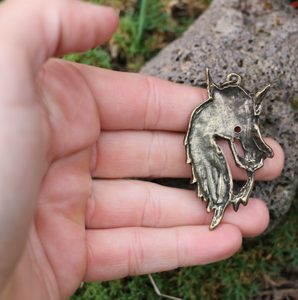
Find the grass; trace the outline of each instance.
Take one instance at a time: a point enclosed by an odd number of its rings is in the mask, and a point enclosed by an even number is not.
[[[98,4],[111,5],[121,11],[119,28],[109,43],[101,47],[97,47],[85,53],[67,55],[65,58],[69,60],[117,70],[134,71],[138,71],[146,61],[151,58],[167,44],[182,34],[198,15],[202,11],[207,7],[207,3],[203,0],[198,1],[194,0],[187,1],[186,12],[178,17],[173,18],[171,14],[173,7],[173,1],[168,0],[164,1],[158,0],[143,0],[139,1],[133,0],[120,1],[114,0],[92,0],[91,2]]]
[[[293,278],[297,281],[298,253],[298,198],[283,222],[271,233],[263,237],[245,241],[242,250],[233,257],[225,261],[205,266],[185,268],[170,272],[153,275],[162,292],[187,299],[193,300],[202,299],[206,300],[213,299],[236,300],[253,299],[260,295],[267,293],[273,294],[273,286],[281,292],[285,299],[291,299],[287,293],[291,289]],[[128,71],[138,71],[144,63],[152,57],[167,44],[180,35],[207,6],[209,1],[199,0],[184,0],[185,7],[176,7],[172,4],[179,1],[145,0],[94,0],[89,2],[100,4],[111,5],[121,10],[120,26],[113,38],[108,44],[101,47],[97,47],[84,53],[67,55],[65,59],[102,67]],[[71,300],[129,300],[158,299],[147,277],[141,276],[135,278],[131,278],[103,283],[88,283],[74,294]]]

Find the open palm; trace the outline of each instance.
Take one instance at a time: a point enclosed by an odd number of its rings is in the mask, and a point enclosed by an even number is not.
[[[13,295],[14,299],[49,299],[65,299],[73,293],[81,281],[94,281],[115,279],[127,276],[167,270],[182,266],[208,263],[229,257],[239,249],[243,236],[254,236],[263,231],[268,224],[268,211],[260,200],[253,200],[236,214],[228,210],[222,225],[214,231],[209,231],[208,226],[211,216],[206,213],[204,204],[198,200],[193,192],[170,188],[127,178],[190,177],[189,166],[185,164],[183,138],[192,109],[207,97],[204,90],[179,85],[135,74],[119,73],[47,58],[71,51],[81,51],[107,40],[116,27],[117,19],[113,10],[96,7],[76,1],[53,1],[47,5],[38,0],[29,0],[35,8],[29,11],[28,6],[21,7],[24,11],[20,17],[13,1],[5,3],[0,10],[1,15],[9,14],[10,18],[1,22],[10,22],[9,35],[15,37],[15,42],[3,50],[0,61],[2,70],[9,70],[0,86],[4,92],[1,107],[4,122],[0,132],[2,140],[8,141],[0,149],[5,161],[1,175],[1,200],[0,242],[0,256],[6,258],[0,265],[0,286],[5,287],[5,295]],[[275,158],[267,161],[257,175],[258,180],[274,179],[280,173],[283,163],[283,154],[279,145],[269,138],[268,142],[275,152]],[[245,173],[237,168],[227,152],[235,179],[245,179]],[[25,38],[30,31],[35,31],[30,44]],[[22,44],[23,52],[11,51]],[[14,18],[18,20],[18,27],[13,23]],[[79,20],[74,19],[76,15],[82,16]],[[31,26],[19,26],[22,22]]]

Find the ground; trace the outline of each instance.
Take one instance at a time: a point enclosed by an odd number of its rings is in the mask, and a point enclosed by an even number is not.
[[[298,201],[297,197],[290,212],[279,226],[272,232],[262,237],[245,241],[241,251],[233,257],[225,261],[209,265],[190,268],[185,268],[170,272],[153,275],[158,285],[163,292],[174,296],[192,300],[202,299],[206,300],[210,299],[239,300],[253,299],[257,300],[270,299],[278,300],[285,299],[298,299]],[[122,0],[92,0],[88,2],[114,6],[121,10],[121,19],[119,29],[111,41],[103,47],[94,49],[82,54],[68,54],[65,59],[117,70],[138,71],[144,63],[152,57],[167,44],[179,36],[207,7],[210,1],[198,0]],[[127,300],[131,299],[136,300],[158,299],[147,277],[142,276],[104,283],[87,283],[74,294],[71,300]]]

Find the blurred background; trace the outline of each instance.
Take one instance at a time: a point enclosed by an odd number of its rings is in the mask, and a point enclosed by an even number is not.
[[[167,272],[153,275],[157,283],[163,293],[191,300],[198,299],[267,300],[298,299],[298,202],[296,197],[292,209],[280,225],[272,232],[262,237],[245,241],[240,252],[228,260],[210,265],[179,269],[171,272]],[[145,63],[169,43],[179,37],[192,23],[199,16],[207,9],[211,2],[206,0],[91,0],[87,2],[112,6],[120,10],[120,23],[119,28],[110,42],[102,47],[97,47],[84,53],[77,53],[66,55],[65,59],[95,66],[124,71],[138,72]],[[111,282],[101,283],[87,283],[74,294],[71,300],[129,300],[158,299],[147,276],[141,276],[134,278],[128,278]],[[298,7],[298,1],[288,1],[293,6]]]

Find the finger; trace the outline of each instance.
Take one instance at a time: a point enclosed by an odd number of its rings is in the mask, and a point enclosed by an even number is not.
[[[178,133],[152,132],[123,131],[121,132],[103,132],[97,144],[97,160],[93,175],[102,178],[147,177],[164,177],[187,178],[191,176],[190,165],[186,164],[186,159],[185,148],[183,143],[184,135]],[[269,180],[277,177],[281,172],[283,165],[283,152],[279,144],[271,139],[266,139],[266,141],[273,149],[275,153],[274,158],[265,160],[265,165],[256,174],[257,180]],[[231,154],[227,142],[219,141],[220,145],[227,157],[234,179],[243,180],[247,178],[246,171],[237,167]]]
[[[74,64],[84,77],[97,102],[99,109],[101,125],[104,130],[144,129],[173,130],[171,131],[186,131],[190,116],[193,109],[208,98],[206,90],[173,83],[156,78],[144,76],[139,74],[134,74],[117,72],[95,68],[89,66]]]
[[[206,203],[197,197],[195,192],[175,188],[171,188],[148,182],[125,180],[100,180],[94,181],[93,188],[93,195],[87,204],[86,227],[90,229],[116,228],[119,227],[169,227],[195,225],[209,225],[213,214],[206,211]],[[251,199],[246,207],[241,206],[236,214],[230,205],[227,210],[222,222],[232,224],[239,228],[243,236],[254,236],[258,235],[266,229],[268,224],[269,219],[268,210],[263,201],[256,199]]]
[[[224,259],[229,257],[237,251],[241,247],[242,237],[240,232],[235,226],[224,224],[216,230],[210,231],[207,226],[196,226],[169,228],[165,229],[145,228],[127,228],[100,230],[87,230],[87,234],[88,264],[84,281],[90,281],[107,280],[125,277],[131,275],[137,275],[174,269],[178,267],[205,264]]]
[[[255,176],[257,180],[266,181],[275,179],[280,176],[284,166],[284,152],[282,148],[278,142],[271,138],[264,138],[265,142],[272,148],[274,154],[273,158],[268,158],[264,159],[264,164],[261,168],[256,171]],[[220,146],[223,151],[226,158],[232,171],[234,178],[240,180],[247,179],[247,173],[244,169],[237,167],[231,150],[227,142],[223,140],[219,140],[218,142]]]
[[[3,6],[0,12],[0,32],[6,39],[6,44],[21,49],[35,67],[39,67],[47,58],[71,52],[78,52],[83,51],[102,43],[106,41],[114,31],[118,22],[118,18],[116,12],[111,8],[96,6],[82,1],[72,0],[55,0],[51,1],[32,0],[28,1],[7,1]],[[30,37],[30,41],[28,44],[28,37]]]
[[[109,121],[111,130],[115,123],[115,128],[150,127],[161,127],[171,129],[186,129],[189,116],[192,108],[199,100],[200,91],[205,91],[162,81],[165,87],[164,93],[170,92],[163,98],[172,102],[164,102],[165,106],[162,104],[164,111],[161,124],[157,121],[151,124],[144,124],[144,120],[160,115],[159,114],[157,105],[155,110],[150,104],[146,113],[146,106],[141,98],[144,94],[144,90],[142,87],[142,92],[137,91],[140,101],[136,100],[138,96],[134,92],[136,87],[139,88],[140,84],[137,79],[140,75],[124,74],[102,70],[102,77],[97,77],[96,80],[100,88],[95,91],[96,83],[91,89],[89,80],[83,77],[79,65],[56,59],[51,59],[45,65],[38,77],[38,84],[49,114],[51,123],[53,144],[55,149],[52,149],[56,156],[60,157],[66,154],[75,152],[94,143],[98,138],[100,127],[105,127]],[[126,85],[122,87],[123,77],[137,78]],[[151,117],[143,115],[153,113]],[[176,122],[168,122],[174,118]],[[163,118],[169,118],[165,123]],[[137,103],[131,102],[133,98]],[[114,74],[111,78],[109,74]],[[188,101],[193,103],[188,105]]]

